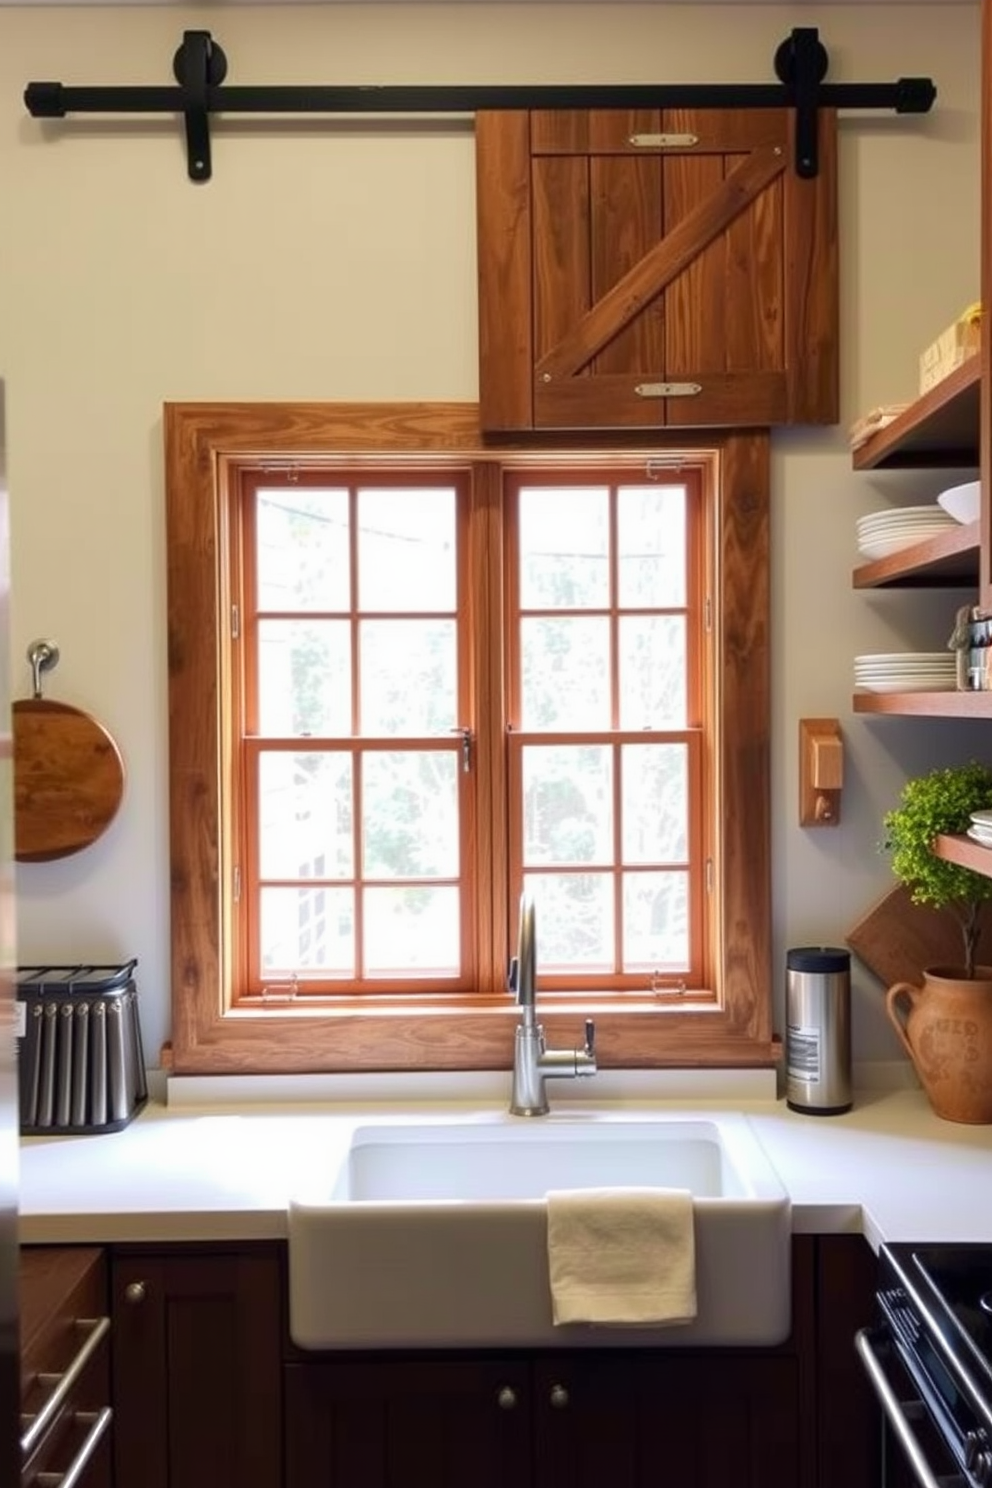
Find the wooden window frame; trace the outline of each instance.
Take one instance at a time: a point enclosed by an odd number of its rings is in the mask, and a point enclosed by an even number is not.
[[[762,1067],[777,1063],[782,1047],[771,1026],[769,795],[769,438],[766,431],[574,436],[486,445],[476,404],[173,403],[164,409],[169,640],[169,672],[172,1039],[163,1051],[162,1064],[179,1074],[509,1069],[517,1011],[508,995],[490,988],[467,996],[405,996],[364,1003],[240,1007],[232,997],[234,803],[224,796],[234,741],[232,709],[224,703],[235,684],[226,632],[229,525],[224,518],[231,469],[246,457],[316,461],[327,455],[403,459],[429,454],[491,463],[493,481],[500,480],[497,462],[509,454],[643,452],[657,458],[689,452],[718,470],[717,627],[714,650],[721,721],[710,773],[714,781],[715,986],[682,994],[611,999],[553,993],[541,1013],[550,1040],[581,1042],[585,1017],[597,1017],[597,1051],[604,1067]],[[508,911],[497,895],[483,932],[499,948]],[[500,678],[489,676],[481,684],[496,697]]]

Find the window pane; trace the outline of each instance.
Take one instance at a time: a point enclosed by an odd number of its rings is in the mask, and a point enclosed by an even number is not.
[[[343,489],[318,490],[295,487],[287,489],[260,489],[257,494],[257,573],[258,605],[261,610],[306,610],[347,611],[350,601],[348,492]]]
[[[353,875],[353,830],[352,767],[350,755],[339,753],[327,754],[278,752],[263,754],[259,761],[259,844],[261,878],[339,878]]]
[[[609,605],[609,553],[608,493],[606,488],[524,487],[519,492],[519,526],[520,544],[519,567],[520,603],[521,609],[578,608],[603,608]]]
[[[523,751],[524,841],[524,865],[549,865],[610,864],[613,858],[612,832],[613,814],[612,781],[612,752],[607,746],[526,746]]]
[[[686,863],[688,856],[688,749],[684,744],[622,745],[621,756],[623,830],[622,835],[622,852],[624,864]]]
[[[417,489],[361,489],[358,494],[358,595],[360,611],[454,611],[456,605],[455,493],[453,489]]]
[[[521,621],[521,727],[526,730],[593,730],[609,728],[611,720],[609,671],[609,619],[552,617],[527,619]]]
[[[446,751],[368,752],[362,757],[363,871],[366,878],[457,877],[459,868],[458,768],[460,753],[454,749]]]
[[[261,945],[261,963],[264,974],[321,973],[340,975],[354,975],[354,911],[353,890],[349,887],[313,886],[299,889],[283,888],[263,888],[260,895]]]
[[[345,736],[351,733],[351,671],[348,621],[292,621],[272,620],[259,623],[258,687],[259,691],[259,733],[269,736]]]
[[[624,918],[623,971],[643,970],[669,975],[686,970],[689,960],[688,874],[682,872],[662,873],[633,873],[624,875]]]
[[[402,620],[362,621],[360,625],[360,646],[361,732],[373,735],[432,735],[457,727],[457,637],[455,621]]]
[[[618,602],[621,608],[654,607],[678,607],[686,604],[686,507],[684,486],[624,486],[618,490]]]
[[[364,934],[366,970],[368,975],[451,976],[460,973],[459,928],[459,893],[456,887],[407,886],[395,888],[368,888],[364,895]]]
[[[619,679],[621,727],[629,729],[650,728],[684,728],[686,724],[686,624],[684,615],[659,616],[629,615],[619,617]]]
[[[614,964],[613,880],[610,874],[577,873],[524,875],[524,886],[534,894],[538,970],[547,973],[565,972],[569,970],[610,972]]]

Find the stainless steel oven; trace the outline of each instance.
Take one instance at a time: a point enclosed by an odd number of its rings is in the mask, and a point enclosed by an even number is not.
[[[992,1488],[992,1244],[904,1244],[881,1246],[876,1325],[857,1334],[856,1347],[880,1403],[887,1423],[883,1479],[887,1486],[913,1482],[921,1488]]]

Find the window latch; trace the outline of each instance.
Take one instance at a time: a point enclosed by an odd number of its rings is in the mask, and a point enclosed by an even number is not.
[[[471,769],[472,733],[470,728],[466,726],[456,726],[449,729],[449,733],[461,735],[461,757],[463,773],[469,773]]]

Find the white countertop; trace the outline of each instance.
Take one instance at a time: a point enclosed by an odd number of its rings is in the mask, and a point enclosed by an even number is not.
[[[296,1104],[185,1105],[171,1095],[169,1104],[152,1102],[122,1131],[110,1134],[23,1139],[21,1146],[20,1229],[22,1243],[274,1239],[286,1237],[288,1200],[314,1191],[335,1169],[356,1120],[504,1109],[501,1083],[489,1079],[478,1099],[438,1100],[382,1099],[370,1084],[366,1101],[336,1099]],[[634,1089],[622,1100],[599,1102],[604,1109],[619,1106],[645,1111],[732,1109],[746,1115],[791,1198],[793,1230],[798,1233],[864,1232],[875,1249],[882,1240],[992,1240],[992,1126],[968,1127],[936,1119],[920,1090],[860,1091],[849,1114],[827,1118],[790,1112],[783,1100],[739,1098],[746,1082],[719,1101],[690,1099],[646,1100]],[[589,1108],[589,1102],[557,1101],[548,1122]]]

